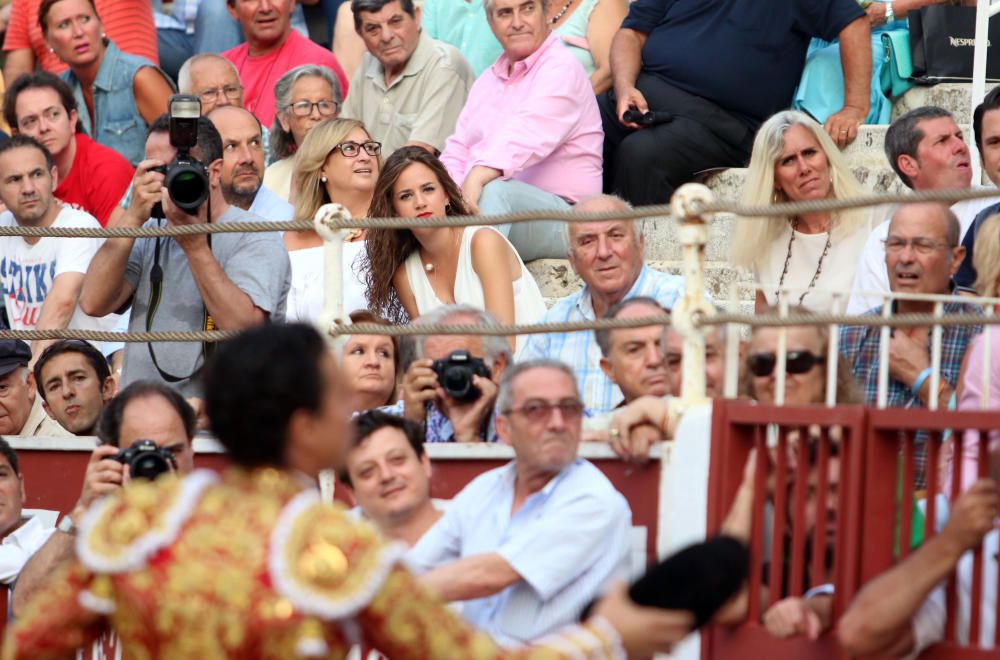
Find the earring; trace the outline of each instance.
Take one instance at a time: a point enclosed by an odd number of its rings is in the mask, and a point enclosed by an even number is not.
[[[50,47],[48,49],[49,54],[50,53],[55,53],[54,48]]]
[[[325,183],[327,182],[327,178],[325,175],[321,175],[320,179],[321,183]]]
[[[101,36],[102,40],[104,40],[108,39],[107,34],[103,32],[102,32]]]

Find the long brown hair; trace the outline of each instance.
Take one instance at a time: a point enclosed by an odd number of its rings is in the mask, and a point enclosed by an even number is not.
[[[419,248],[419,243],[410,229],[369,229],[366,238],[366,255],[363,266],[367,288],[367,299],[369,308],[394,322],[405,323],[408,317],[399,299],[392,282],[393,275],[411,253]],[[393,188],[401,174],[410,166],[416,163],[425,164],[435,175],[450,201],[446,208],[446,215],[467,215],[468,211],[460,190],[437,157],[420,147],[411,146],[398,149],[387,159],[376,183],[369,213],[370,217],[392,217],[397,215],[393,202]]]

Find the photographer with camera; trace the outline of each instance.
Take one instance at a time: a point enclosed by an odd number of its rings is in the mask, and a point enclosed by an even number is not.
[[[510,348],[505,338],[470,335],[426,335],[415,340],[416,358],[406,369],[402,384],[402,400],[381,410],[424,424],[427,442],[493,442],[497,441],[494,408],[500,379],[510,360]],[[498,323],[488,312],[468,305],[447,305],[430,312],[413,321],[417,325],[450,324],[488,325]]]
[[[81,496],[72,511],[62,517],[55,534],[35,553],[22,570],[14,590],[11,607],[15,615],[41,586],[56,567],[74,554],[76,526],[84,514],[97,499],[115,491],[139,476],[151,479],[171,469],[185,475],[194,469],[193,441],[196,421],[194,410],[173,388],[155,381],[137,381],[124,389],[104,408],[95,430],[101,443],[92,453],[86,469]]]
[[[178,330],[239,330],[271,320],[282,322],[290,280],[288,255],[278,233],[226,233],[209,236],[202,234],[164,238],[118,238],[107,240],[91,262],[81,293],[81,307],[90,314],[102,315],[117,311],[132,303],[129,331]],[[247,222],[261,219],[227,203],[222,190],[223,151],[219,132],[209,120],[200,116],[198,97],[175,94],[170,101],[171,112],[154,121],[146,142],[146,159],[137,167],[130,206],[117,226],[132,227],[184,226],[210,222]],[[196,378],[210,346],[190,343],[127,344],[122,384],[148,378],[171,384],[186,396],[197,396],[200,388]]]

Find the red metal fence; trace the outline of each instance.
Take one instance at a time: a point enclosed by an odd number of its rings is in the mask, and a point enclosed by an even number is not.
[[[716,403],[713,413],[712,458],[709,480],[708,529],[717,531],[725,520],[743,478],[744,466],[751,449],[769,459],[756,461],[752,531],[750,535],[751,565],[747,622],[734,628],[712,627],[703,634],[702,658],[717,660],[752,657],[783,658],[847,658],[830,631],[817,641],[773,639],[762,627],[760,614],[782,596],[801,596],[807,588],[826,582],[834,584],[834,624],[861,585],[909,554],[922,537],[934,534],[939,504],[932,496],[918,512],[918,501],[939,490],[944,442],[967,429],[980,430],[978,476],[987,476],[986,430],[1000,428],[1000,412],[958,412],[847,407],[834,408],[761,406],[739,401],[725,401]],[[957,572],[949,581],[947,604],[949,622],[946,641],[925,652],[924,658],[996,659],[998,652],[956,642]],[[980,549],[975,550],[968,640],[979,640],[984,561],[995,561]],[[839,450],[840,477],[835,503],[826,496],[832,446]],[[926,437],[926,491],[918,490],[917,431]],[[958,441],[953,465],[953,498],[958,492],[961,445]],[[834,537],[827,542],[822,529],[833,505],[835,509]],[[829,544],[832,552],[809,551]],[[765,539],[766,521],[770,520],[770,532]]]

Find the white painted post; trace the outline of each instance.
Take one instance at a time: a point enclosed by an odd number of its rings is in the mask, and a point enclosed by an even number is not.
[[[740,365],[739,361],[740,327],[735,324],[727,324],[725,328],[726,337],[725,354],[724,398],[735,398],[738,394]],[[739,290],[737,282],[733,280],[729,287],[729,312],[735,314],[740,312]]]
[[[714,309],[705,298],[704,255],[708,237],[708,229],[705,219],[696,212],[695,206],[712,203],[713,195],[706,186],[699,184],[685,184],[676,191],[671,201],[673,214],[682,219],[679,231],[682,248],[684,285],[684,295],[672,308],[672,325],[684,339],[682,394],[681,399],[684,407],[706,402],[705,387],[705,353],[704,328],[694,326],[692,320],[697,312],[707,317],[714,314]]]
[[[931,359],[930,394],[928,402],[928,409],[933,410],[937,410],[939,403],[939,392],[941,375],[940,373],[942,354],[942,342],[943,330],[941,324],[936,322],[931,331]],[[934,315],[936,319],[940,319],[943,315],[943,302],[937,301],[934,307]]]
[[[779,328],[778,343],[776,356],[775,377],[775,390],[774,397],[776,405],[780,406],[784,405],[787,375],[786,371],[787,359],[787,327],[782,326]],[[779,292],[778,303],[779,318],[787,318],[789,309],[788,297],[783,290]]]
[[[827,368],[826,401],[827,407],[835,407],[837,402],[837,379],[839,362],[838,358],[839,348],[839,325],[834,323],[829,325],[829,340],[827,350]],[[842,314],[842,293],[837,291],[832,293],[831,311],[835,314]]]
[[[888,390],[889,364],[889,345],[891,337],[891,329],[888,325],[880,327],[879,358],[877,386],[877,408],[882,409],[887,408]],[[887,319],[891,318],[893,305],[893,300],[890,293],[884,300],[882,311],[882,317]]]
[[[343,249],[345,230],[343,223],[351,219],[349,211],[340,204],[326,204],[319,208],[314,217],[314,224],[317,232],[324,242],[324,300],[323,309],[316,323],[318,329],[327,341],[333,355],[339,362],[347,335],[330,336],[329,331],[334,325],[350,325],[350,319],[344,314],[343,301]],[[332,503],[336,484],[335,473],[331,470],[323,470],[319,476],[319,482],[321,497],[324,502]]]

